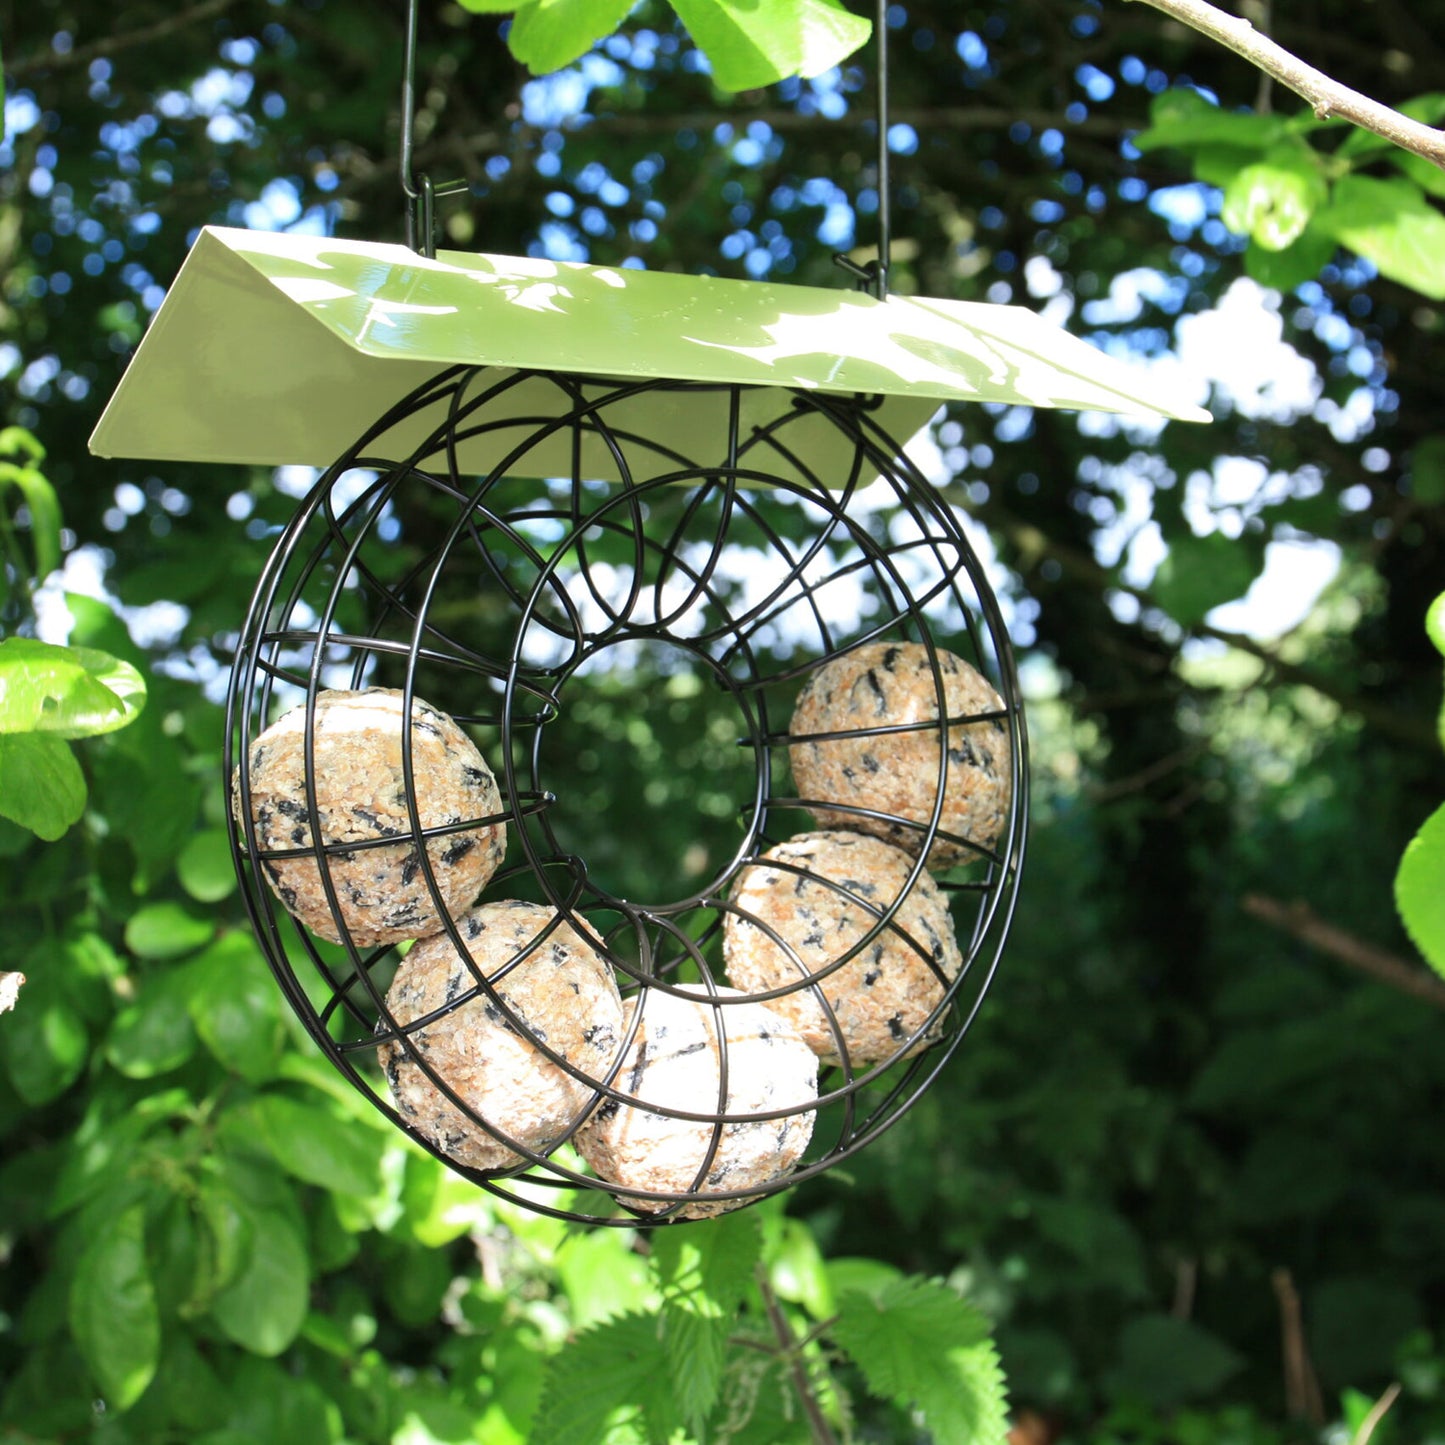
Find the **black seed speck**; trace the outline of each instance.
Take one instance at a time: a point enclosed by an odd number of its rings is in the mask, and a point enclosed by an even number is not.
[[[876,671],[870,668],[865,676],[871,690],[875,695],[875,710],[878,716],[882,716],[886,714],[888,702],[887,695],[878,679]]]
[[[968,737],[962,737],[948,747],[948,756],[950,761],[961,766],[979,766],[979,759]]]

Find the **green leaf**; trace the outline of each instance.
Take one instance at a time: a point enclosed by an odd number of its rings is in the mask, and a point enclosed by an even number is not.
[[[1445,200],[1445,171],[1423,156],[1397,150],[1391,157],[1393,164],[1426,193]]]
[[[254,1122],[259,1140],[287,1172],[300,1179],[352,1198],[366,1198],[378,1191],[380,1152],[373,1137],[353,1121],[341,1118],[326,1108],[274,1092],[262,1095],[249,1106],[248,1115]]]
[[[610,1228],[572,1234],[557,1252],[552,1264],[570,1305],[570,1316],[574,1328],[585,1328],[604,1319],[632,1311],[655,1308],[655,1299],[647,1261],[637,1254],[623,1232]],[[414,1157],[408,1159],[408,1176],[411,1170]],[[680,1231],[662,1231],[665,1236]]]
[[[61,512],[54,488],[40,472],[32,467],[20,467],[0,462],[0,488],[7,481],[16,487],[29,511],[31,540],[35,555],[35,576],[42,580],[60,565]]]
[[[33,1107],[38,1107],[60,1096],[83,1072],[90,1041],[83,1020],[61,996],[47,970],[33,976],[23,1001],[23,1027],[7,1027],[1,1036],[5,1071],[19,1097]]]
[[[1286,132],[1286,122],[1281,116],[1223,110],[1196,91],[1178,88],[1164,91],[1151,103],[1149,128],[1132,137],[1134,146],[1142,151],[1171,147],[1183,150],[1194,150],[1204,146],[1229,145],[1260,153],[1268,151]]]
[[[877,1298],[904,1276],[896,1266],[868,1257],[840,1257],[826,1261],[825,1267],[830,1286],[835,1298],[847,1292],[861,1293],[871,1298]]]
[[[1436,598],[1427,611],[1425,625],[1427,634],[1438,651],[1445,655],[1445,592]]]
[[[0,733],[0,814],[48,841],[57,841],[83,814],[87,796],[86,780],[68,744],[58,737],[27,733]]]
[[[440,1248],[474,1228],[486,1228],[492,1221],[490,1197],[428,1155],[413,1151],[406,1159],[402,1196],[404,1225],[419,1243],[429,1248]],[[574,1313],[574,1321],[580,1324],[591,1322],[580,1320]]]
[[[816,1321],[834,1314],[835,1302],[831,1282],[815,1234],[800,1220],[783,1217],[777,1243],[769,1251],[768,1264],[772,1284],[782,1298],[801,1304]]]
[[[1106,1389],[1133,1396],[1154,1408],[1163,1408],[1212,1393],[1242,1367],[1240,1356],[1207,1330],[1191,1323],[1162,1313],[1135,1318],[1124,1329],[1120,1337],[1118,1364],[1105,1378]]]
[[[1309,1300],[1308,1331],[1311,1357],[1326,1388],[1342,1386],[1348,1382],[1387,1376],[1395,1367],[1399,1344],[1423,1324],[1420,1302],[1412,1290],[1394,1282],[1360,1274],[1321,1280],[1312,1288]]]
[[[161,1389],[167,1417],[196,1435],[218,1424],[225,1416],[229,1403],[221,1380],[187,1335],[176,1333],[167,1338],[152,1394]]]
[[[923,1412],[927,1426],[938,1445],[997,1445],[1007,1434],[1007,1407],[1004,1380],[984,1316],[945,1285],[912,1276],[900,1279],[873,1296],[854,1291],[839,1297],[840,1314],[832,1336],[859,1369],[871,1391],[906,1408],[915,1406]]]
[[[148,977],[134,1000],[116,1015],[105,1044],[105,1057],[117,1071],[129,1078],[148,1079],[170,1071],[190,1058],[196,1047],[196,1034],[191,1022],[188,1004],[188,980],[183,970],[170,970]]]
[[[1333,237],[1308,226],[1295,242],[1282,250],[1269,250],[1252,241],[1245,254],[1245,268],[1248,275],[1261,285],[1287,293],[1317,276],[1334,257],[1337,247]],[[1323,502],[1333,513],[1337,511],[1337,501],[1322,494]]]
[[[1169,553],[1159,567],[1149,589],[1154,601],[1186,628],[1202,621],[1212,608],[1244,595],[1263,568],[1263,543],[1251,537],[1231,539],[1218,532],[1199,537],[1187,532],[1169,537]]]
[[[0,642],[0,733],[46,732],[70,739],[100,734],[126,726],[144,707],[147,687],[140,673],[130,664],[97,649],[59,646],[27,638],[12,637]]]
[[[1038,1198],[1033,1203],[1033,1213],[1040,1235],[1072,1254],[1087,1278],[1109,1287],[1125,1298],[1144,1296],[1148,1290],[1145,1255],[1141,1243],[1126,1219],[1104,1202],[1083,1196],[1075,1198]]]
[[[1424,958],[1439,973],[1445,976],[1445,804],[1433,812],[1405,849],[1397,871],[1394,886],[1395,902],[1406,931]]]
[[[675,1417],[668,1374],[669,1364],[654,1319],[633,1313],[609,1320],[576,1335],[552,1360],[529,1445],[620,1445],[624,1441],[648,1441],[648,1430],[665,1439]]]
[[[1416,500],[1427,505],[1435,505],[1445,500],[1445,433],[1436,432],[1424,437],[1413,447],[1410,456],[1410,471],[1411,489]]]
[[[42,443],[28,429],[12,425],[0,428],[0,455],[15,456],[23,453],[34,464],[38,466],[45,460],[46,450]]]
[[[188,1007],[193,1024],[204,1045],[219,1063],[251,1083],[258,1084],[273,1078],[284,1041],[281,996],[253,938],[238,931],[222,937],[188,965]]]
[[[258,1207],[235,1195],[235,1203],[246,1217],[251,1241],[247,1259],[238,1277],[217,1293],[211,1304],[211,1317],[229,1339],[254,1353],[273,1358],[287,1348],[296,1337],[305,1318],[309,1302],[310,1268],[304,1243],[287,1213],[279,1209]]]
[[[188,912],[182,905],[167,900],[146,905],[131,916],[126,925],[124,935],[127,948],[138,957],[152,959],[172,959],[194,951],[209,941],[215,932],[215,925]]]
[[[408,1256],[404,1267],[387,1269],[383,1285],[383,1296],[392,1314],[404,1324],[419,1329],[441,1318],[445,1297],[455,1277],[449,1253],[441,1251],[417,1251]]]
[[[1191,152],[1192,169],[1196,178],[1223,191],[1231,184],[1237,174],[1260,159],[1260,152],[1257,147],[1225,143],[1203,144]]]
[[[1221,218],[1229,230],[1249,236],[1254,243],[1269,251],[1280,252],[1294,244],[1301,236],[1315,211],[1326,202],[1328,191],[1316,154],[1301,144],[1272,150],[1263,160],[1240,169],[1224,189]]]
[[[229,842],[230,834],[224,829],[207,829],[193,835],[177,858],[177,873],[183,887],[197,901],[208,903],[218,902],[229,896],[237,888],[237,879]]]
[[[234,1282],[249,1259],[252,1242],[252,1216],[238,1196],[222,1182],[208,1178],[202,1180],[196,1194],[196,1208],[203,1225],[206,1242],[207,1276],[197,1293],[197,1300],[208,1304],[215,1292],[225,1288]]]
[[[297,1445],[331,1445],[343,1436],[340,1413],[316,1382],[282,1363],[248,1357],[240,1360],[231,1383],[232,1403],[225,1425],[253,1445],[293,1442]],[[416,1379],[412,1388],[424,1389],[424,1381]],[[381,1439],[395,1440],[388,1431]],[[470,1445],[473,1437],[460,1437]]]
[[[1445,266],[1440,261],[1445,252],[1445,217],[1428,202],[1417,186],[1403,178],[1381,179],[1350,174],[1336,184],[1330,203],[1316,214],[1315,225],[1372,263],[1384,275],[1435,300],[1445,300]]]
[[[727,1340],[741,1304],[753,1285],[753,1272],[762,1252],[760,1225],[751,1215],[727,1215],[683,1229],[663,1231],[653,1244],[652,1267],[663,1296],[663,1338],[680,1412],[697,1430],[717,1402],[727,1361]]]
[[[464,10],[478,14],[499,14],[510,13],[517,8],[517,0],[458,0]]]
[[[108,1404],[121,1412],[131,1407],[150,1384],[159,1361],[161,1336],[155,1294],[145,1258],[145,1206],[137,1203],[126,1209],[97,1234],[79,1260],[70,1294],[70,1329]]]
[[[591,49],[595,42],[615,31],[634,6],[637,0],[524,0],[518,7],[506,40],[511,53],[534,74],[543,75],[567,66]]]
[[[697,46],[707,55],[715,84],[722,90],[734,92],[762,87],[791,76],[813,77],[839,64],[868,41],[872,23],[846,10],[834,0],[673,0],[673,5]]]

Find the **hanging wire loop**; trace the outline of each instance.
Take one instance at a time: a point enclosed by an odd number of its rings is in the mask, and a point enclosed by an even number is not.
[[[435,184],[427,174],[413,175],[416,96],[415,76],[418,0],[408,0],[401,109],[400,181],[407,203],[405,241],[408,248],[430,258],[436,255],[435,216],[435,198],[463,192],[469,188],[467,180],[461,179]]]
[[[875,109],[877,136],[878,258],[861,265],[845,254],[834,254],[834,262],[856,279],[860,289],[868,291],[881,301],[887,299],[891,252],[891,185],[888,141],[889,123],[888,61],[888,0],[878,0],[875,21],[876,52]]]

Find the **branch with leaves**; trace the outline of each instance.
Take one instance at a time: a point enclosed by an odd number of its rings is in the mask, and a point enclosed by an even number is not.
[[[1230,14],[1202,0],[1137,0],[1220,43],[1307,101],[1317,119],[1342,118],[1445,170],[1445,131],[1428,126],[1339,82],[1305,62],[1258,30],[1249,19]]]

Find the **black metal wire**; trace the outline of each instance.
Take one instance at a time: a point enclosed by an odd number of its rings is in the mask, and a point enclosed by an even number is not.
[[[749,1202],[826,1171],[864,1147],[911,1108],[961,1042],[996,967],[1014,907],[1027,820],[1027,743],[1014,666],[1001,612],[959,520],[860,401],[802,391],[768,426],[745,428],[742,386],[664,381],[628,382],[455,367],[424,384],[389,411],[317,481],[268,559],[239,637],[228,700],[227,777],[234,772],[235,858],[250,919],[284,994],[319,1048],[353,1084],[428,1151],[489,1191],[558,1217],[612,1225],[666,1224],[696,1207]],[[943,786],[926,822],[828,802],[854,826],[885,819],[916,834],[906,887],[886,906],[795,864],[769,862],[845,901],[868,925],[824,967],[735,1001],[720,952],[726,919],[741,917],[787,953],[786,941],[732,898],[739,874],[795,832],[809,800],[782,786],[790,711],[800,680],[827,660],[870,640],[916,642],[927,651],[944,727],[996,718],[1006,725],[1011,752],[1007,822],[997,840],[958,839],[978,856],[971,877],[946,882],[963,965],[950,979],[898,912],[945,832]],[[482,898],[537,897],[553,919],[531,947],[563,923],[598,934],[623,994],[639,1001],[608,1070],[590,1076],[534,1032],[470,955],[435,878],[424,843],[496,821],[489,816],[424,827],[414,794],[409,730],[402,729],[409,829],[370,845],[323,840],[313,744],[305,750],[309,844],[266,849],[253,819],[251,747],[286,704],[304,704],[309,733],[322,689],[390,686],[448,712],[477,739],[496,772],[512,850]],[[567,844],[565,792],[550,774],[546,738],[586,689],[585,672],[613,648],[666,646],[736,711],[746,768],[735,787],[738,843],[704,881],[675,898],[625,899]],[[617,1076],[650,1002],[668,994],[701,1000],[713,1015],[719,1074],[714,1108],[647,1101],[645,1110],[707,1130],[690,1189],[653,1190],[596,1179],[566,1146],[598,1105],[637,1105]],[[386,1003],[397,947],[361,947],[349,935],[329,864],[336,853],[382,844],[411,843],[429,895],[470,981],[445,1007],[402,1025]],[[474,1111],[413,1037],[471,999],[484,1002],[582,1088],[583,1103],[543,1149],[529,1148]],[[728,1116],[728,1009],[801,991],[813,999],[840,1062],[823,1068],[817,1099],[793,1108]],[[942,985],[936,1006],[886,1060],[854,1061],[824,983],[885,936],[914,951]],[[460,1165],[389,1103],[379,1085],[378,1049],[392,1047],[478,1132],[518,1154],[520,1163],[495,1171]],[[745,1187],[706,1186],[731,1127],[813,1112],[813,1142],[788,1176]],[[300,856],[317,866],[341,944],[324,944],[274,904],[266,870]],[[717,424],[682,449],[613,419],[627,404],[680,391],[710,402]],[[946,716],[939,654],[966,656],[997,688],[1003,706],[963,718]],[[569,473],[520,486],[539,445],[569,437]],[[822,424],[845,443],[847,463],[828,475],[811,462],[808,427]],[[468,446],[491,437],[504,453],[484,475],[469,475],[461,460]],[[860,737],[916,731],[885,719]],[[599,478],[584,460],[600,450],[614,476]],[[490,637],[471,630],[478,609],[493,619]],[[422,439],[398,450],[396,433]]]
[[[411,249],[431,258],[436,256],[435,198],[466,191],[469,187],[465,179],[436,184],[428,174],[413,175],[413,162],[416,100],[415,75],[419,0],[408,0],[404,48],[401,108],[400,165],[401,186],[407,201],[405,220],[405,244]]]
[[[860,289],[868,291],[881,301],[888,297],[891,259],[891,190],[889,139],[889,113],[888,0],[877,0],[875,11],[875,122],[877,133],[876,160],[878,204],[878,257],[862,266],[845,254],[835,254],[833,262],[854,276]]]

